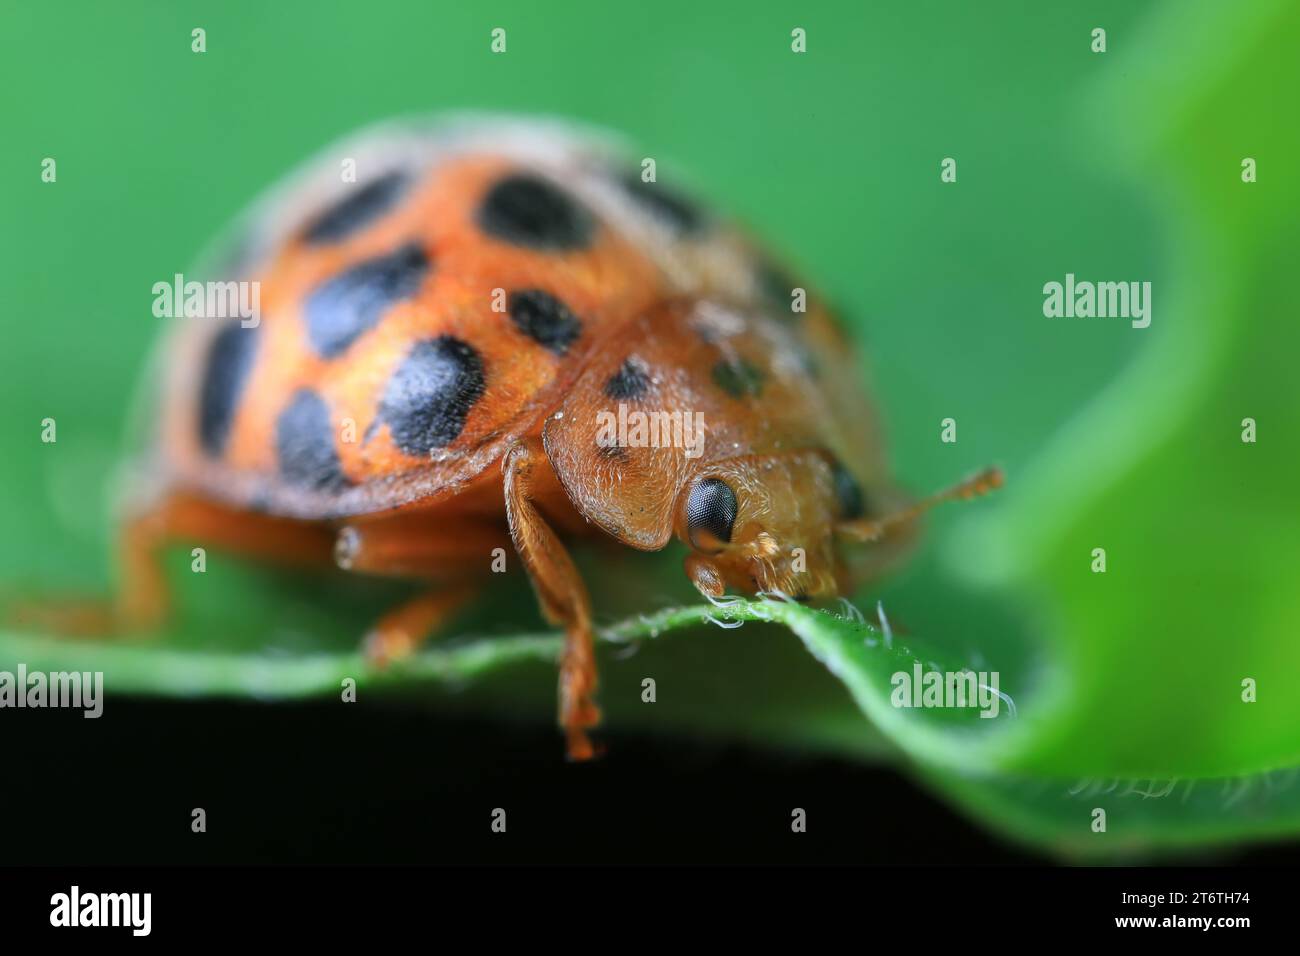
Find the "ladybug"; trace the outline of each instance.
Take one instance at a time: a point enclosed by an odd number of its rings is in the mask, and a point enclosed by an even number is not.
[[[849,345],[829,311],[738,229],[639,168],[606,136],[551,122],[491,118],[378,128],[337,147],[253,207],[203,273],[212,280],[256,283],[258,316],[176,318],[164,340],[146,417],[155,424],[121,528],[120,621],[156,627],[169,608],[157,555],[170,544],[195,541],[257,559],[418,580],[428,588],[379,618],[363,641],[373,662],[401,659],[484,586],[495,548],[512,548],[525,566],[545,618],[564,629],[558,716],[573,760],[595,753],[587,731],[599,721],[591,600],[569,554],[569,542],[595,536],[653,552],[677,538],[687,546],[686,575],[712,601],[731,590],[806,600],[849,593],[896,558],[919,510],[892,483]],[[998,483],[990,471],[939,497],[970,495]]]

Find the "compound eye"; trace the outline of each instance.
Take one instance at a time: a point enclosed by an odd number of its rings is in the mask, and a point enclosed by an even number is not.
[[[832,464],[832,476],[835,494],[843,519],[853,520],[863,517],[867,510],[865,498],[861,487],[853,476],[837,459]]]
[[[718,550],[731,540],[733,525],[737,515],[737,500],[734,492],[723,480],[715,478],[705,478],[696,483],[691,490],[687,504],[687,529],[693,546],[703,551]]]

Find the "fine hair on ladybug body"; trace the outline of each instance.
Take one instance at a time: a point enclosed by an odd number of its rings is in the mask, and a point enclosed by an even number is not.
[[[261,286],[262,320],[256,327],[178,319],[159,352],[160,390],[145,402],[158,422],[142,464],[149,488],[126,506],[120,536],[124,583],[115,608],[124,627],[157,624],[169,607],[156,555],[165,545],[193,541],[258,559],[421,581],[425,590],[381,617],[363,640],[376,666],[402,658],[490,583],[488,554],[512,547],[526,568],[544,617],[564,631],[558,715],[571,759],[595,755],[588,731],[599,722],[591,601],[569,552],[569,543],[597,534],[638,550],[659,551],[675,537],[687,547],[686,576],[705,595],[771,593],[802,600],[847,594],[897,561],[929,504],[994,488],[1001,477],[992,471],[918,504],[897,489],[887,468],[880,432],[849,343],[823,300],[814,292],[796,313],[786,271],[739,229],[692,199],[680,182],[642,182],[626,152],[609,137],[553,121],[465,117],[437,123],[387,125],[340,144],[256,205],[206,271]],[[645,441],[609,423],[643,421],[688,423],[699,432]],[[350,161],[357,181],[339,181]]]

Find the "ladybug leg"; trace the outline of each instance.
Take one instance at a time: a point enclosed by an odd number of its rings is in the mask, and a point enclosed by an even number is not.
[[[167,579],[161,559],[166,548],[182,543],[293,564],[328,565],[333,536],[328,527],[234,509],[191,495],[174,492],[147,508],[130,513],[120,525],[117,544],[119,581],[114,599],[80,600],[66,598],[28,603],[14,610],[13,616],[20,624],[63,635],[102,636],[120,633],[145,633],[157,629],[167,617],[171,604]]]
[[[487,526],[481,521],[458,521],[444,516],[400,513],[395,517],[352,519],[338,531],[333,553],[336,566],[348,572],[400,578],[429,578],[449,575],[460,578],[486,575],[490,570],[504,570],[493,566],[512,548],[510,536],[497,522]],[[475,556],[481,557],[482,564],[475,567]]]
[[[539,438],[516,442],[503,461],[506,514],[516,549],[525,564],[546,619],[565,629],[565,643],[561,662],[559,720],[566,733],[568,756],[574,760],[591,759],[596,753],[585,730],[599,723],[600,714],[592,699],[598,681],[593,647],[590,602],[584,583],[566,549],[537,509],[532,496],[539,468],[550,468]]]
[[[199,497],[179,493],[170,495],[155,506],[130,516],[122,525],[118,544],[122,577],[114,614],[120,628],[153,629],[163,622],[170,607],[170,597],[160,555],[169,546],[184,543],[288,564],[313,566],[328,563],[333,538],[328,528],[317,524],[234,509]]]
[[[408,657],[456,613],[476,596],[479,589],[473,585],[463,584],[425,592],[398,606],[379,619],[363,639],[363,653],[372,665],[380,667]]]
[[[352,573],[410,579],[438,580],[438,584],[386,613],[363,638],[363,653],[374,666],[382,666],[409,656],[480,592],[482,576],[489,570],[488,557],[498,550],[502,560],[511,542],[503,529],[478,522],[459,522],[445,517],[407,513],[396,519],[391,517],[355,519],[339,529],[332,554],[338,567]],[[469,555],[484,555],[483,568],[475,568]]]

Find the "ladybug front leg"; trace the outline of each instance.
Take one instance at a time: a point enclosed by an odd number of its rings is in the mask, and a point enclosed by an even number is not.
[[[593,648],[590,602],[587,590],[568,552],[537,509],[532,495],[539,468],[550,467],[539,438],[516,442],[503,461],[506,514],[515,547],[524,562],[547,620],[565,629],[565,643],[561,662],[559,722],[566,732],[568,755],[573,760],[591,759],[596,753],[585,730],[598,724],[601,716],[592,699],[597,685],[597,671]]]

